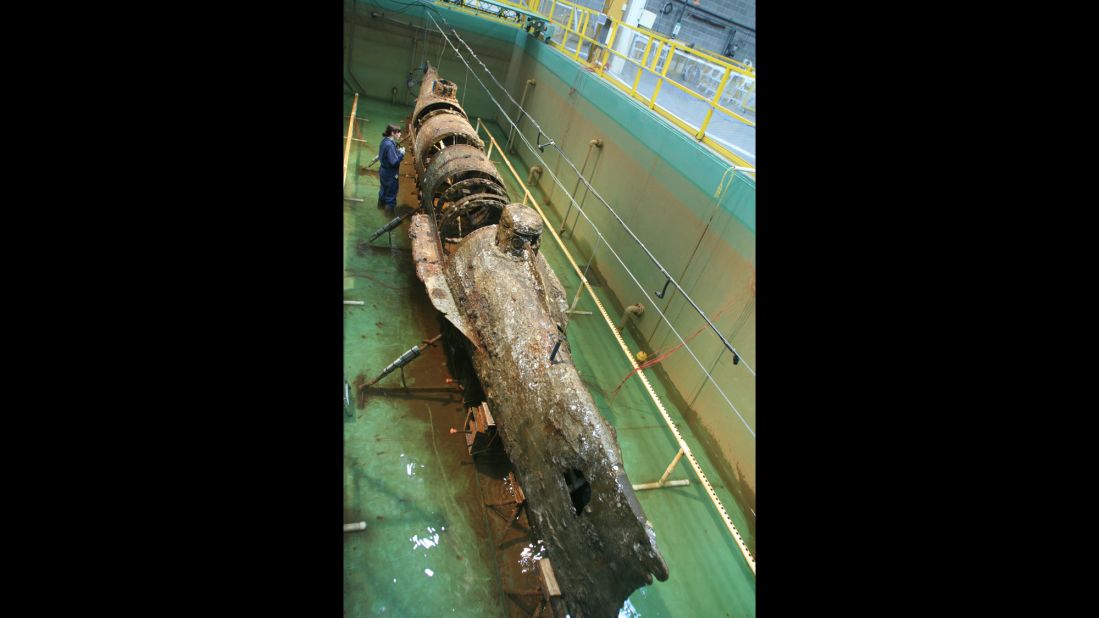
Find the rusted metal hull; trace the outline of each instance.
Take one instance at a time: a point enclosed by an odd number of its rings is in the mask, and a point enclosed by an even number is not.
[[[537,538],[543,541],[560,585],[564,611],[574,618],[615,616],[633,590],[669,575],[652,531],[626,475],[613,427],[602,417],[576,371],[564,332],[567,321],[567,294],[539,250],[542,221],[530,207],[508,203],[498,175],[479,147],[469,144],[456,144],[435,151],[419,180],[425,212],[414,216],[410,228],[418,277],[425,282],[432,302],[463,336],[453,334],[448,348],[461,354],[469,371],[455,377],[468,381],[466,393],[482,393],[492,411],[502,441],[526,495],[529,520]],[[410,132],[430,130],[433,119],[428,118]],[[457,222],[447,216],[462,211],[472,215]],[[418,146],[416,157],[428,146]]]
[[[614,616],[634,589],[669,576],[652,532],[624,470],[614,430],[598,411],[572,363],[567,341],[562,343],[552,363],[550,357],[566,319],[567,299],[559,282],[540,253],[532,261],[513,260],[501,254],[494,244],[495,225],[477,230],[461,241],[445,270],[459,311],[472,323],[480,340],[480,348],[469,351],[489,404],[495,412],[498,431],[528,497],[533,528],[545,542],[568,608],[573,616]]]
[[[424,173],[420,177],[420,186],[425,203],[440,196],[450,184],[469,178],[484,178],[502,188],[502,181],[495,167],[486,157],[480,148],[467,144],[459,144],[446,149],[434,156]]]
[[[417,155],[415,159],[418,173],[422,176],[434,155],[446,148],[458,144],[469,144],[482,151],[484,144],[478,137],[466,118],[455,114],[448,114],[430,118],[430,122],[425,122],[417,131],[415,136],[414,151]]]
[[[624,468],[614,429],[600,414],[575,369],[567,341],[562,342],[553,361],[549,359],[567,319],[567,297],[558,279],[541,254],[519,260],[499,250],[495,238],[497,226],[485,226],[464,237],[441,269],[430,248],[435,244],[428,215],[413,216],[413,253],[419,276],[427,283],[432,301],[464,333],[474,335],[462,340],[479,382],[467,390],[483,392],[495,417],[499,434],[528,499],[529,519],[536,536],[544,542],[561,587],[565,608],[572,617],[615,616],[632,591],[657,579],[666,580],[669,572]],[[439,293],[440,275],[449,289]]]
[[[410,226],[409,233],[413,247],[413,257],[418,278],[425,284],[429,297],[434,305],[475,347],[479,349],[479,341],[475,331],[466,324],[453,298],[443,270],[443,256],[427,215],[414,215]]]
[[[449,81],[440,78],[433,67],[429,67],[425,74],[421,83],[421,89],[409,125],[410,129],[418,129],[424,120],[434,112],[445,110],[465,118],[466,115],[456,97],[456,85]]]
[[[429,67],[425,73],[416,105],[408,123],[413,149],[412,155],[417,172],[421,206],[431,214],[444,239],[459,238],[479,227],[496,223],[508,199],[501,179],[495,167],[484,154],[484,145],[469,122],[457,99],[457,85],[439,77],[434,68]]]

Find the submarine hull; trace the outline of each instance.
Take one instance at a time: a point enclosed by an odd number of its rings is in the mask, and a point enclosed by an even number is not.
[[[533,209],[510,201],[494,165],[484,155],[481,143],[456,98],[456,86],[427,68],[416,107],[409,121],[423,212],[412,217],[409,230],[417,276],[423,281],[433,304],[455,328],[446,346],[449,354],[461,353],[462,376],[468,392],[482,394],[489,403],[499,434],[525,494],[531,528],[545,546],[561,590],[564,613],[574,617],[614,617],[635,589],[668,577],[668,569],[624,468],[614,429],[599,412],[574,367],[565,331],[568,307],[565,291],[539,249],[543,221]]]
[[[615,616],[633,590],[656,579],[667,580],[668,570],[656,547],[655,536],[627,479],[613,427],[599,413],[573,365],[567,341],[561,342],[554,360],[550,360],[567,307],[565,293],[541,254],[531,260],[513,259],[493,247],[495,225],[474,231],[461,243],[448,263],[447,273],[457,304],[467,321],[475,324],[482,349],[468,348],[481,385],[497,421],[498,431],[526,494],[533,527],[544,541],[573,616]]]
[[[638,502],[624,468],[614,429],[600,414],[574,367],[568,342],[560,335],[566,324],[567,296],[544,256],[527,250],[520,258],[501,250],[496,240],[497,225],[479,228],[459,242],[440,269],[432,269],[436,287],[430,286],[432,300],[440,300],[445,293],[436,291],[441,276],[449,291],[448,305],[457,325],[474,336],[460,338],[479,382],[470,389],[482,392],[493,411],[499,435],[526,495],[530,525],[551,558],[567,612],[572,616],[615,616],[633,591],[655,579],[666,580],[669,572],[656,544],[655,535]],[[427,215],[415,215],[414,256],[426,255],[434,244]],[[423,261],[417,261],[417,272],[427,274]]]

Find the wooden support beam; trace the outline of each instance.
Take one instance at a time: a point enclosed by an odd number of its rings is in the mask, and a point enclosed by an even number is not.
[[[353,138],[355,113],[357,108],[358,93],[355,93],[353,103],[345,148],[343,164],[343,186],[346,186],[347,169],[351,143],[351,139]]]

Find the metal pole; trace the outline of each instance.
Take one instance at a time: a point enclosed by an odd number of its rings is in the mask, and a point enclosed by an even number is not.
[[[649,36],[646,46],[639,63],[638,67],[638,71],[633,82],[631,89],[631,97],[637,97],[637,88],[642,74],[645,68],[645,60],[648,56],[653,40],[652,36]]]
[[[669,476],[684,454],[684,450],[681,446],[676,455],[658,482],[660,485],[664,485],[667,478]]]
[[[575,194],[579,187],[581,177],[586,169],[586,166],[592,150],[598,140],[594,139],[589,142],[589,146],[583,163],[580,170],[580,174],[577,179],[576,185],[572,193],[573,199],[570,201],[569,206],[563,219],[562,226],[560,230],[561,234],[565,232],[567,227],[567,220],[571,212],[572,206],[575,200]]]
[[[603,50],[602,62],[597,73],[603,78],[606,69],[613,57],[611,52],[617,30],[618,30],[618,24],[616,21],[612,26],[605,46]]]
[[[508,138],[505,144],[505,149],[509,152],[513,152],[512,145],[513,133],[521,120],[523,108],[529,87],[536,85],[535,79],[528,79],[525,84],[518,107],[516,119],[511,128],[509,129]]]
[[[701,139],[705,134],[707,128],[713,115],[714,107],[719,104],[720,99],[729,80],[732,72],[731,68],[727,68],[717,88],[714,96],[710,103],[708,110],[696,136],[697,139]]]
[[[656,104],[656,100],[672,62],[676,49],[674,45],[669,46],[668,56],[665,60],[664,65],[656,84],[655,85],[653,94],[649,106],[650,109],[654,109]],[[653,68],[655,69],[656,63],[654,60]]]
[[[686,479],[681,480],[667,481],[668,478],[678,463],[685,453],[685,446],[680,439],[680,448],[673,460],[667,468],[660,480],[654,483],[645,483],[632,485],[635,491],[640,490],[657,489],[665,487],[687,486],[691,483]]]
[[[578,203],[575,200],[575,190],[570,203],[570,210],[574,202],[577,204],[578,214],[580,209],[582,210],[584,201],[588,193],[589,184],[585,184],[585,192]],[[568,232],[569,236],[574,238],[574,231],[580,217],[579,213]],[[591,177],[594,178],[594,171],[600,158],[597,157],[590,172]],[[596,146],[602,149],[602,140],[594,140],[598,142]],[[567,215],[564,223],[567,223]],[[564,227],[561,231],[564,232]],[[583,177],[581,173],[581,178]]]

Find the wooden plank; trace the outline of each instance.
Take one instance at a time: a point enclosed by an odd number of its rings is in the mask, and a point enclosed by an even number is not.
[[[562,595],[558,584],[549,558],[542,558],[539,562],[539,566],[545,593],[549,598],[558,597]]]
[[[509,472],[508,476],[510,477],[512,486],[514,490],[514,498],[516,504],[520,504],[526,501],[525,495],[518,481],[512,472]]]
[[[353,138],[354,126],[354,118],[357,107],[358,93],[355,93],[351,113],[351,119],[349,125],[345,149],[343,164],[343,185],[345,188],[346,184],[347,168],[351,143],[351,139]]]

